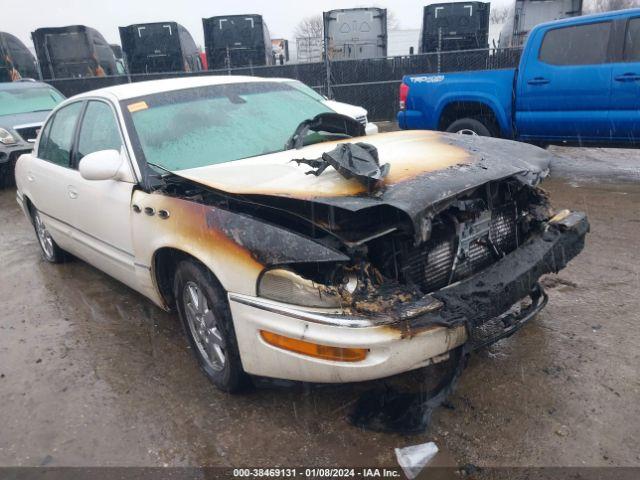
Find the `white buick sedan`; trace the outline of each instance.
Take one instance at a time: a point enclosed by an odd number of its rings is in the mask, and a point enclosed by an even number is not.
[[[194,354],[206,375],[222,390],[237,391],[254,375],[315,382],[349,382],[385,377],[438,362],[451,353],[483,346],[513,333],[543,308],[548,298],[538,281],[541,274],[562,269],[582,249],[589,222],[581,212],[553,212],[545,194],[536,186],[548,173],[549,155],[537,147],[502,140],[425,131],[405,131],[365,136],[364,124],[331,110],[325,103],[286,82],[252,77],[210,76],[136,83],[90,92],[66,100],[48,116],[32,153],[21,156],[16,165],[17,199],[35,230],[45,260],[55,264],[71,256],[80,258],[141,293],[161,308],[177,311]]]

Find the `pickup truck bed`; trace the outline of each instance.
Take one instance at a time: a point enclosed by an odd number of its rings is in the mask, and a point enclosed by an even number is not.
[[[429,129],[486,136],[495,136],[543,144],[552,143],[598,143],[635,144],[640,138],[640,8],[570,18],[538,25],[532,31],[525,46],[517,69],[494,70],[405,76],[400,87],[400,111],[397,117],[401,129]]]
[[[511,119],[512,115],[512,98],[513,84],[516,73],[516,69],[505,69],[503,70],[493,70],[407,76],[402,80],[409,88],[409,95],[406,102],[406,109],[399,112],[398,117],[399,126],[403,129],[417,129],[444,130],[462,115],[480,115],[488,106],[494,113],[502,136],[510,137],[512,133]],[[472,112],[475,108],[477,112]]]

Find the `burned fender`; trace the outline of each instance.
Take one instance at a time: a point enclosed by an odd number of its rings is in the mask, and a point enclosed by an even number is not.
[[[235,213],[211,206],[206,215],[207,228],[213,228],[222,232],[232,241],[250,252],[261,263],[266,266],[308,262],[333,262],[348,261],[349,257],[339,251],[335,250],[285,228],[264,222],[242,214]]]
[[[204,204],[202,199],[187,199],[156,192],[150,194],[137,189],[133,195],[132,202],[141,212],[132,214],[132,226],[135,252],[139,276],[144,284],[141,288],[159,305],[163,307],[163,301],[157,285],[153,284],[154,276],[148,273],[154,269],[156,253],[163,249],[177,250],[197,259],[209,268],[227,292],[256,296],[256,281],[265,268],[274,265],[307,261],[326,262],[346,260],[346,256],[284,228],[212,205]]]

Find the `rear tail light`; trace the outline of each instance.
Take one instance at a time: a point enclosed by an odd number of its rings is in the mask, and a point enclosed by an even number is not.
[[[406,83],[401,83],[400,87],[399,96],[399,104],[400,110],[405,110],[406,108],[406,102],[409,92],[409,87]]]

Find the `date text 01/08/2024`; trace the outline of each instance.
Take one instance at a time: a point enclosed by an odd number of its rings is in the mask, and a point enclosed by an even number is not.
[[[298,477],[305,478],[401,478],[401,469],[377,468],[361,468],[357,469],[351,468],[243,468],[243,469],[233,469],[233,478],[294,478]]]

